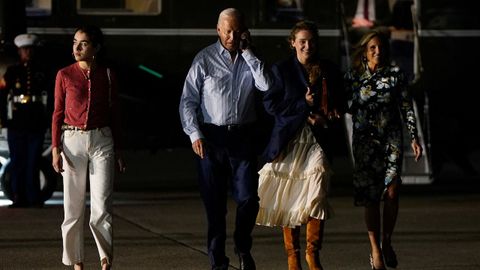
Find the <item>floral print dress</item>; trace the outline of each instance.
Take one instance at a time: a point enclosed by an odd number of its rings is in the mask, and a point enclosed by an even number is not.
[[[411,96],[407,89],[407,78],[398,66],[391,65],[379,69],[373,74],[367,69],[362,75],[355,71],[348,71],[345,76],[347,93],[349,101],[349,112],[352,116],[353,128],[352,147],[355,164],[353,179],[354,189],[354,203],[358,206],[367,206],[380,201],[387,186],[394,180],[401,182],[400,178],[403,156],[403,131],[402,118],[412,140],[417,139],[416,120]]]

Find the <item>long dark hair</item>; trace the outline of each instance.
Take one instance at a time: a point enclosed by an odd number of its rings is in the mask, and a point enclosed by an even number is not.
[[[86,34],[89,38],[91,42],[94,47],[98,48],[98,51],[96,55],[96,60],[102,60],[105,56],[106,52],[105,51],[104,40],[104,36],[102,31],[99,27],[92,25],[83,25],[85,26],[80,26],[75,29],[74,34],[78,32],[82,32]]]
[[[364,34],[358,43],[355,45],[353,54],[352,55],[352,66],[353,70],[359,73],[365,72],[366,58],[367,45],[369,41],[376,37],[379,39],[383,50],[382,53],[381,66],[384,66],[390,63],[390,54],[389,43],[387,35],[383,33],[376,30],[372,30]]]

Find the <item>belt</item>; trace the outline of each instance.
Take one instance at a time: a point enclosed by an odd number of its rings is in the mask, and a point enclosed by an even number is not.
[[[217,125],[205,123],[204,125],[210,128],[225,130],[229,132],[233,132],[243,130],[252,126],[254,126],[250,123],[246,124],[233,124],[217,126]]]
[[[67,124],[63,124],[61,128],[61,130],[66,131],[66,130],[73,131],[88,131],[97,129],[101,129],[103,127],[95,127],[83,128]]]
[[[26,95],[22,94],[21,95],[13,96],[12,99],[14,103],[19,103],[24,104],[32,102],[42,101],[41,96],[30,95]]]
[[[230,131],[236,131],[242,129],[246,127],[246,125],[232,124],[234,125],[225,125],[224,128],[225,126],[227,130]]]

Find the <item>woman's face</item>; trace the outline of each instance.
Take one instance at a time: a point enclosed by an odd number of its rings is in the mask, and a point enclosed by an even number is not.
[[[383,53],[384,53],[383,49],[383,45],[378,37],[374,37],[367,43],[366,50],[366,57],[368,65],[371,66],[377,67],[378,66],[382,63]]]
[[[312,56],[316,53],[317,45],[315,41],[315,39],[313,35],[310,31],[306,30],[299,30],[295,35],[295,39],[291,41],[291,46],[295,49],[298,60],[303,64],[305,64],[310,58]]]
[[[93,59],[96,53],[97,53],[97,49],[95,48],[90,40],[89,36],[85,33],[81,31],[77,31],[74,36],[73,43],[73,53],[76,61],[85,61],[89,62],[94,60]]]

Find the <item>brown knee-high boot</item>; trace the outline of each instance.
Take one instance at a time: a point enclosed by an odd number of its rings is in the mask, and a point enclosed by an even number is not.
[[[298,226],[294,228],[285,227],[283,228],[284,244],[286,253],[288,257],[288,270],[301,270],[300,255],[300,245],[299,243],[300,227]]]
[[[307,247],[306,248],[306,260],[310,270],[323,270],[322,265],[321,267],[319,256],[319,252],[321,248],[323,237],[324,225],[324,221],[319,219],[309,218],[306,228]]]

